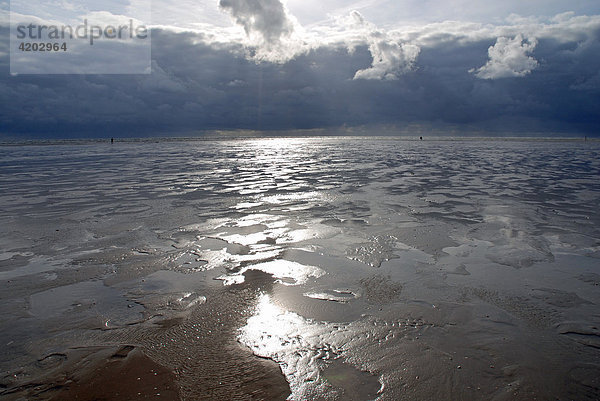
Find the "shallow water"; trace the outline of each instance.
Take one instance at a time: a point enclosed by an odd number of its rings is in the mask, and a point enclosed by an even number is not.
[[[592,400],[600,398],[600,212],[600,144],[593,142],[511,141],[412,141],[384,138],[290,138],[176,142],[13,146],[0,148],[0,318],[3,323],[0,335],[0,395],[7,399],[58,399],[86,387],[84,375],[70,377],[84,365],[104,374],[104,382],[119,386],[109,373],[119,346],[137,350],[123,364],[141,360],[173,383],[159,382],[156,391],[167,389],[172,399],[371,399]]]

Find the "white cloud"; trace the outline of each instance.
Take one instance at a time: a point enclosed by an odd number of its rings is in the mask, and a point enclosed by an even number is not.
[[[348,30],[355,32],[354,35],[350,34],[346,43],[350,51],[353,52],[355,47],[360,44],[368,44],[371,55],[373,59],[371,67],[357,71],[353,79],[391,80],[398,79],[403,74],[412,69],[420,51],[418,46],[405,43],[392,36],[386,31],[377,29],[374,25],[366,21],[365,19],[358,11],[354,10],[346,17],[338,20],[338,23],[345,25]],[[359,39],[355,38],[358,32]]]
[[[494,79],[526,76],[538,66],[538,62],[534,58],[528,55],[536,48],[537,42],[534,38],[527,41],[519,34],[513,39],[505,37],[498,37],[496,44],[488,49],[489,60],[485,65],[478,69],[469,70],[481,79]]]
[[[373,58],[372,65],[370,68],[360,70],[356,72],[354,79],[365,79],[388,80],[398,79],[401,74],[411,71],[420,51],[420,47],[413,45],[400,43],[389,38],[384,34],[373,34],[370,41],[369,49]]]

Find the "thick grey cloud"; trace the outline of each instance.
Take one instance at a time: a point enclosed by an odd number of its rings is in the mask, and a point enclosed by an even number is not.
[[[357,72],[375,67],[369,41],[356,42],[350,52],[345,41],[316,46],[284,63],[258,62],[245,56],[244,44],[210,41],[205,34],[155,29],[152,34],[153,75],[96,75],[80,76],[8,75],[7,39],[0,41],[0,130],[3,135],[61,137],[94,136],[189,135],[202,130],[233,129],[281,130],[352,127],[365,126],[363,133],[399,132],[411,129],[444,130],[449,132],[524,133],[534,132],[596,135],[600,130],[600,88],[598,77],[600,66],[600,30],[591,19],[583,18],[563,24],[531,29],[524,25],[497,29],[477,28],[471,34],[461,27],[454,30],[431,27],[402,36],[387,32],[387,40],[418,46],[420,51],[411,68],[395,75],[394,80],[354,79]],[[488,49],[498,47],[498,37],[508,38],[506,43],[515,41],[521,31],[524,37],[537,37],[537,44],[531,54],[518,49],[517,54],[535,58],[537,66],[522,76],[482,80],[469,71],[495,59],[488,54]],[[522,64],[511,65],[511,71],[523,72]],[[521,40],[518,47],[531,43]],[[9,38],[5,29],[1,37]]]

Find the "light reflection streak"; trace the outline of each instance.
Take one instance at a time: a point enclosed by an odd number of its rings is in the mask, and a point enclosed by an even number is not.
[[[305,284],[311,278],[319,278],[326,274],[322,269],[314,266],[305,265],[295,262],[281,259],[251,265],[243,269],[239,273],[220,276],[218,279],[223,280],[225,285],[239,284],[244,282],[244,273],[249,270],[259,270],[271,275],[278,279],[277,282],[287,285],[296,285]]]
[[[325,393],[329,386],[324,382],[320,380],[320,369],[324,362],[318,359],[323,355],[318,350],[321,344],[320,337],[327,329],[325,324],[312,322],[294,313],[285,310],[274,304],[268,294],[262,294],[258,302],[255,314],[248,319],[246,326],[240,329],[239,341],[250,348],[256,355],[274,360],[280,364],[281,369],[290,385],[293,394],[287,399],[296,400],[304,399],[311,394]]]
[[[259,297],[254,315],[249,318],[246,325],[240,329],[238,339],[240,343],[250,348],[255,355],[271,359],[279,364],[292,392],[288,400],[324,399],[347,399],[349,395],[344,392],[354,390],[361,392],[357,399],[373,399],[372,395],[381,393],[384,381],[380,381],[381,388],[365,398],[368,392],[362,394],[363,390],[356,390],[356,380],[363,380],[368,373],[361,372],[366,366],[359,356],[365,348],[371,349],[364,356],[373,355],[378,362],[382,358],[380,344],[396,336],[392,334],[402,326],[402,330],[411,330],[408,324],[401,323],[389,325],[372,317],[367,317],[349,325],[315,321],[303,317],[278,306],[267,293]],[[327,368],[334,365],[341,366],[344,373],[335,388],[327,378]],[[377,379],[371,376],[371,380],[378,388]],[[362,366],[359,371],[356,366]]]

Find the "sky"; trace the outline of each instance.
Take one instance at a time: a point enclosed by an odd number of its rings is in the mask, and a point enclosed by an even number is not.
[[[186,136],[218,131],[246,131],[336,133],[376,135],[523,135],[600,136],[600,3],[596,0],[531,0],[527,1],[423,0],[156,0],[151,3],[151,74],[10,74],[8,2],[0,0],[0,136],[12,138],[70,138],[81,137]],[[148,7],[149,3],[142,0],[125,0],[120,19]],[[61,1],[72,12],[80,2]],[[100,12],[104,4],[91,2]]]

